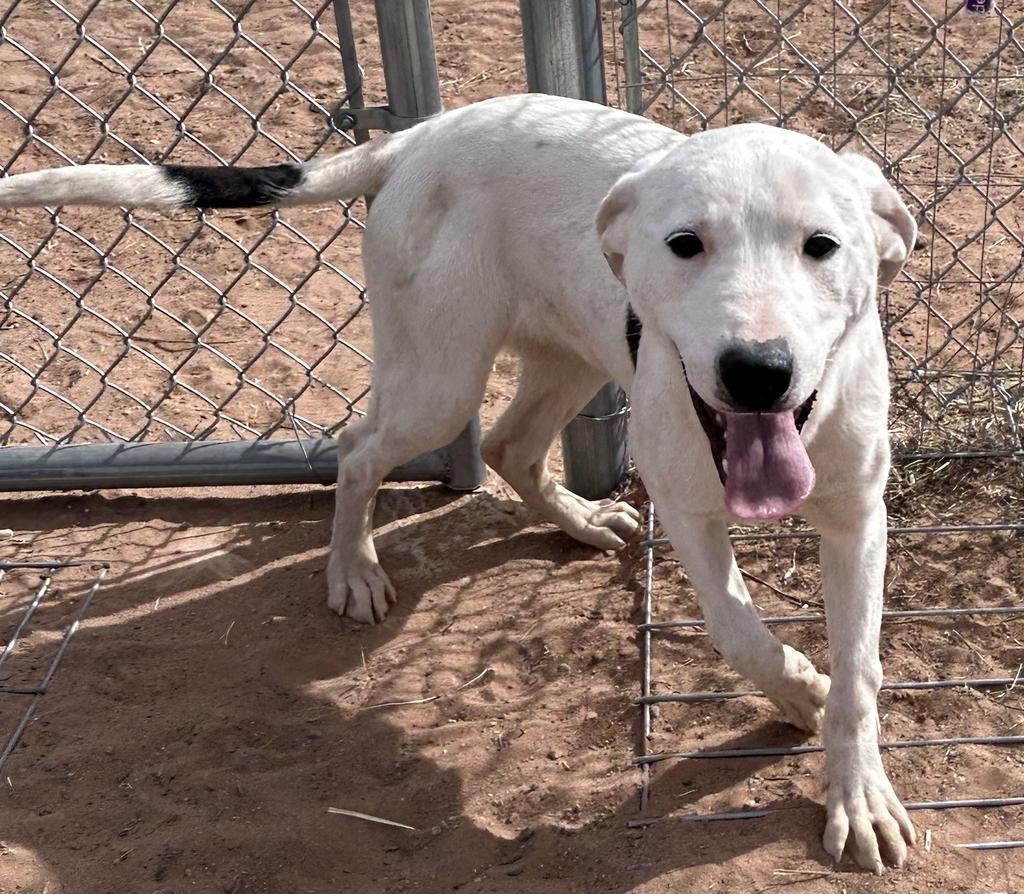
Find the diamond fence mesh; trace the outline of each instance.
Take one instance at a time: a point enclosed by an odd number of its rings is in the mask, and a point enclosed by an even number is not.
[[[920,245],[898,282],[883,296],[883,314],[895,387],[892,421],[899,455],[1012,455],[1022,450],[1016,422],[1020,407],[1024,346],[1020,332],[1024,230],[1024,154],[1020,121],[1024,95],[1024,51],[1020,8],[972,16],[961,3],[910,0],[903,4],[872,2],[649,1],[620,3],[622,19],[610,31],[615,57],[615,84],[620,103],[685,132],[756,120],[812,134],[838,149],[853,149],[875,160],[898,187],[922,227]]]
[[[369,381],[370,339],[358,253],[362,221],[350,206],[339,203],[330,207],[266,212],[168,214],[81,209],[0,211],[0,406],[0,444],[66,444],[70,442],[256,439],[332,433],[362,411]],[[179,0],[169,2],[16,0],[0,10],[0,169],[10,174],[56,165],[94,162],[277,163],[341,149],[348,137],[331,126],[330,111],[343,97],[340,54],[332,2]]]
[[[684,131],[757,119],[795,128],[876,159],[897,184],[921,223],[923,246],[882,301],[894,381],[893,441],[902,457],[1015,456],[1022,452],[1017,426],[1024,372],[1020,319],[1023,167],[1019,121],[1024,92],[1020,15],[1001,11],[971,17],[959,3],[912,0],[900,8],[879,2],[618,2],[610,52],[619,103]],[[3,444],[291,437],[331,433],[361,412],[369,384],[370,338],[358,253],[362,221],[350,206],[198,215],[64,209],[0,213],[0,406]],[[332,2],[172,0],[166,4],[16,0],[0,10],[0,167],[10,174],[53,164],[138,161],[271,163],[341,149],[347,137],[331,125],[330,111],[342,97],[341,61]]]

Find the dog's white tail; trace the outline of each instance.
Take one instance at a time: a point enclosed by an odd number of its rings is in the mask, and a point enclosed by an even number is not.
[[[340,199],[351,199],[379,191],[387,179],[401,134],[388,135],[333,156],[296,165],[286,164],[267,167],[199,167],[168,165],[117,165],[93,164],[43,170],[0,179],[0,208],[78,204],[140,208],[161,208],[187,206],[206,208],[240,208],[267,205],[312,204]]]

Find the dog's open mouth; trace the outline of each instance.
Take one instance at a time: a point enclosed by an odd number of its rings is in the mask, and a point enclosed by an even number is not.
[[[816,391],[796,410],[773,413],[725,413],[713,410],[688,383],[691,400],[708,439],[719,476],[725,488],[726,508],[735,516],[748,519],[769,519],[788,515],[795,511],[812,490],[815,482],[814,470],[800,437],[800,432],[810,414],[816,395]]]

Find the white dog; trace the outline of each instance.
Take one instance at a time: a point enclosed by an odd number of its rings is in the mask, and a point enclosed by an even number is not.
[[[554,438],[607,378],[618,380],[630,396],[632,453],[699,598],[712,640],[729,663],[766,693],[793,724],[814,732],[824,715],[828,793],[824,848],[838,860],[847,842],[860,865],[881,873],[884,858],[901,866],[915,832],[879,760],[876,696],[882,679],[878,645],[886,548],[887,370],[875,288],[894,279],[916,238],[915,222],[876,167],[861,157],[837,154],[810,138],[763,125],[739,125],[687,137],[644,119],[596,105],[546,96],[517,96],[478,103],[332,157],[297,166],[249,169],[89,165],[20,175],[0,181],[0,205],[240,206],[309,203],[374,194],[364,247],[366,277],[373,300],[375,374],[367,417],[341,433],[328,603],[336,611],[365,622],[382,619],[394,594],[371,541],[376,489],[390,468],[453,439],[478,408],[496,352],[510,346],[523,358],[517,397],[484,441],[483,457],[530,505],[575,538],[602,548],[621,547],[639,526],[631,506],[585,501],[551,480],[545,459]],[[778,517],[799,509],[819,530],[833,682],[768,632],[747,594],[727,537],[728,520]]]

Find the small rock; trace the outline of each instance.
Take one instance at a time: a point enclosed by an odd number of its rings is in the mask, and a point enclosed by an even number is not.
[[[7,528],[3,528],[5,529],[0,529],[0,540],[4,540],[12,538],[14,535],[14,530]]]
[[[558,760],[558,755],[556,750],[552,749],[547,752],[547,758],[550,760]]]

